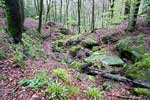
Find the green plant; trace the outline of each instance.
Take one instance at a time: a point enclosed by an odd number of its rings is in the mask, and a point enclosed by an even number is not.
[[[69,77],[69,75],[66,69],[65,69],[57,68],[59,69],[54,69],[52,72],[52,74],[57,76],[59,78],[64,81],[68,81]]]
[[[24,60],[24,54],[21,52],[20,51],[16,52],[17,53],[13,56],[13,60],[16,65],[22,67],[25,65]]]
[[[48,84],[48,83],[50,80],[48,77],[47,73],[43,71],[41,71],[37,73],[33,79],[26,79],[19,81],[19,85],[26,86],[30,88],[35,89],[42,87],[47,84]]]
[[[135,87],[134,92],[139,95],[143,95],[150,96],[150,90],[142,88],[136,88]]]
[[[92,98],[90,99],[96,100],[100,100],[101,94],[101,93],[98,88],[92,87],[94,88],[89,88],[84,92],[90,97]]]
[[[62,100],[66,99],[67,97],[68,91],[66,87],[57,82],[55,83],[51,83],[49,84],[47,89],[46,92],[50,94],[50,97],[48,98],[53,99],[57,97]]]
[[[68,92],[72,94],[72,95],[76,95],[80,93],[80,89],[77,87],[72,85],[68,85],[70,86],[67,86]]]
[[[74,61],[71,63],[71,66],[74,68],[78,68],[79,70],[82,64],[80,62]]]
[[[5,52],[1,49],[0,50],[0,59],[3,58],[7,57],[6,56]]]

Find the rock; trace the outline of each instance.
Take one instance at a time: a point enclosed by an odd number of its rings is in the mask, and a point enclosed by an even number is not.
[[[104,65],[113,66],[123,66],[124,62],[123,60],[118,57],[105,55],[93,55],[85,59],[86,62],[94,62],[92,63],[96,62],[100,62],[104,64]]]
[[[68,57],[67,59],[67,63],[70,64],[74,61],[73,57]]]
[[[140,35],[139,36],[131,38],[132,37],[128,37],[124,39],[118,41],[117,45],[117,49],[119,52],[121,57],[123,57],[129,59],[133,61],[135,61],[141,58],[141,57],[145,52],[146,54],[146,50],[144,46],[144,40],[145,42],[144,37],[145,36]]]
[[[65,46],[68,47],[73,46],[71,45],[76,45],[80,43],[82,39],[80,35],[75,35],[77,36],[73,36],[69,38],[65,41]]]
[[[129,66],[128,66],[127,70],[124,72],[126,72],[126,76],[127,76],[132,79],[137,80],[144,82],[148,82],[150,85],[150,76],[149,78],[150,74],[150,57],[144,56],[143,59],[142,59],[134,64]]]
[[[98,46],[98,44],[95,40],[91,39],[88,39],[81,41],[81,44],[83,47],[92,49],[93,46]]]
[[[73,46],[73,47],[69,49],[69,54],[74,57],[78,54],[77,53],[81,48],[78,46]]]
[[[100,47],[98,46],[93,46],[92,49],[93,52],[101,50],[100,49]]]
[[[61,31],[59,32],[65,35],[67,35],[71,34],[71,31],[69,29],[63,28],[58,29]]]

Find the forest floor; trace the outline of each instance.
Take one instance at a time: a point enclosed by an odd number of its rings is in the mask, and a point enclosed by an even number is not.
[[[102,100],[130,100],[128,99],[135,100],[150,100],[150,97],[149,97],[142,95],[136,95],[132,93],[133,89],[133,88],[130,83],[126,83],[104,78],[100,75],[95,76],[95,80],[94,81],[89,79],[87,74],[81,73],[80,72],[81,78],[81,80],[77,80],[76,76],[79,72],[79,71],[62,63],[61,60],[63,57],[68,56],[67,53],[62,54],[53,51],[54,42],[58,39],[61,34],[60,32],[56,32],[61,26],[61,25],[57,23],[57,24],[53,26],[53,29],[47,25],[44,25],[42,29],[42,33],[45,33],[46,38],[41,42],[43,46],[43,48],[48,59],[26,59],[25,63],[26,67],[24,68],[18,67],[13,63],[12,58],[13,55],[9,48],[10,47],[5,44],[10,43],[8,38],[8,36],[3,30],[3,32],[0,36],[0,48],[4,50],[7,55],[8,56],[4,59],[0,61],[0,100],[49,100],[47,95],[42,94],[40,89],[33,90],[29,88],[28,88],[18,85],[18,82],[23,79],[28,78],[35,77],[33,76],[37,73],[36,72],[41,70],[46,71],[51,77],[51,71],[54,69],[61,68],[66,69],[71,77],[69,81],[69,83],[78,87],[82,90],[85,90],[90,87],[95,86],[101,90],[102,92]],[[125,30],[127,25],[127,21],[125,21],[121,24],[114,27],[116,28],[110,29],[100,29],[95,32],[98,34],[91,33],[94,35],[90,35],[93,39],[97,39],[97,41],[101,42],[100,37],[106,33],[108,33],[114,31],[119,31],[120,35],[119,33],[118,38],[120,39],[125,37],[130,34],[124,35],[120,34],[125,32],[123,31]],[[141,27],[141,25],[139,24],[141,20],[139,18],[138,23],[138,29],[134,33],[130,33],[131,37],[132,36],[143,33],[145,36],[150,38],[150,28]],[[35,30],[37,26],[37,22],[34,20],[30,18],[26,19],[25,24],[26,28],[31,31]],[[68,99],[69,100],[90,100],[90,98],[83,93],[83,91],[81,93],[75,96],[70,95]],[[108,90],[104,90],[103,84],[107,82],[111,84],[112,85],[110,89]],[[0,21],[0,25],[4,27],[6,26],[3,19],[1,17]],[[113,49],[113,44],[108,44],[110,45],[103,45],[103,47],[107,46],[108,47],[112,49]],[[66,35],[66,37],[70,37],[70,35]],[[54,99],[58,100],[58,98]]]

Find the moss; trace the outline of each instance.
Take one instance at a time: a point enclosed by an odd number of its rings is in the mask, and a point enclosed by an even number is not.
[[[74,58],[77,54],[77,53],[81,48],[78,46],[74,46],[69,50],[70,56],[71,54]]]
[[[91,48],[91,50],[93,46],[98,46],[97,42],[95,40],[91,39],[85,39],[87,40],[83,40],[81,43],[82,46],[86,48]]]
[[[150,72],[150,54],[145,54],[141,60],[132,65],[130,65],[130,66],[126,71],[126,75],[131,78],[145,81],[146,80],[150,80],[149,78]]]
[[[134,91],[135,94],[139,95],[143,95],[150,96],[150,90],[142,88],[135,88]]]
[[[100,47],[99,46],[96,46],[92,47],[92,50],[93,52],[101,50],[100,49]]]

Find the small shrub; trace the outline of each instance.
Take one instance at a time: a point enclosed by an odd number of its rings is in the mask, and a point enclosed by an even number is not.
[[[67,86],[68,92],[72,94],[72,95],[76,95],[80,93],[80,89],[78,87],[71,85],[69,86]]]
[[[1,49],[0,50],[0,59],[7,57],[6,56],[5,52]]]
[[[48,83],[50,79],[48,77],[47,73],[43,71],[41,71],[37,73],[33,79],[26,79],[19,81],[19,85],[26,86],[30,88],[35,89],[42,87],[47,84],[48,84]]]
[[[66,69],[65,69],[57,68],[59,69],[54,69],[52,72],[52,74],[57,76],[59,78],[64,81],[68,81],[69,77],[69,75]]]
[[[48,98],[53,99],[57,97],[62,100],[66,99],[67,97],[68,92],[67,88],[59,83],[55,82],[57,83],[51,83],[49,84],[47,89],[46,92],[50,94],[50,97]]]
[[[98,88],[94,88],[96,87],[92,88],[88,88],[85,92],[90,98],[91,96],[91,99],[96,100],[100,100],[101,94],[101,93]]]

